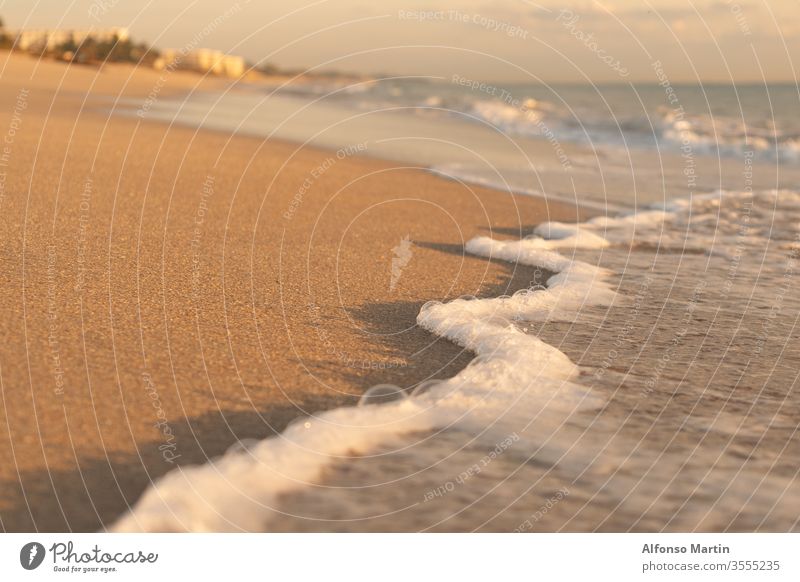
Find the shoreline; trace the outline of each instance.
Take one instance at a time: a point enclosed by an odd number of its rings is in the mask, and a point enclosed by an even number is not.
[[[144,95],[158,76],[124,67],[92,71],[5,54],[2,95],[11,102],[23,87],[29,91],[5,171],[0,227],[8,244],[3,257],[7,281],[0,299],[5,340],[0,356],[4,394],[0,454],[3,468],[0,516],[5,531],[93,531],[119,518],[155,478],[181,464],[205,463],[241,439],[275,435],[297,416],[353,403],[371,385],[389,382],[408,388],[429,377],[449,378],[473,358],[472,354],[417,328],[414,321],[423,302],[469,294],[492,297],[526,287],[543,272],[465,255],[462,244],[477,234],[518,237],[544,220],[578,221],[586,212],[565,204],[457,183],[364,156],[349,156],[324,171],[289,218],[283,216],[298,189],[330,153],[318,148],[106,116],[84,106],[81,93],[94,83],[93,96]],[[413,252],[391,289],[393,259],[404,238]],[[175,74],[166,91],[187,90],[198,78]],[[0,132],[8,132],[13,108],[5,106],[0,117]]]

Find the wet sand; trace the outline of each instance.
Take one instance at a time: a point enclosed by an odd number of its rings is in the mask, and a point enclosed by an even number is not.
[[[477,233],[518,238],[544,219],[571,221],[586,218],[576,207],[449,182],[425,172],[355,155],[344,155],[286,144],[108,115],[116,98],[155,98],[224,84],[185,73],[164,74],[125,66],[79,67],[0,52],[0,231],[3,240],[0,297],[0,482],[0,524],[5,531],[91,531],[111,522],[131,505],[152,480],[181,464],[201,463],[220,454],[239,439],[272,436],[299,415],[352,403],[372,384],[388,382],[408,387],[430,377],[450,377],[470,360],[470,354],[415,327],[415,316],[423,302],[466,294],[497,295],[529,285],[536,275],[532,270],[464,255],[463,243]],[[408,261],[392,262],[404,236],[412,242]]]
[[[577,252],[577,259],[604,266],[615,272],[610,281],[620,293],[617,306],[582,308],[579,322],[548,321],[524,324],[524,328],[565,353],[583,369],[578,382],[602,398],[606,405],[560,418],[543,416],[540,409],[515,409],[518,420],[497,416],[507,434],[531,438],[498,450],[492,440],[454,429],[409,435],[371,451],[369,456],[332,463],[315,483],[284,495],[267,519],[267,531],[315,531],[652,532],[788,532],[800,528],[797,457],[800,453],[800,415],[795,401],[800,359],[797,325],[800,302],[787,294],[780,302],[780,317],[770,317],[786,263],[771,256],[763,269],[755,252],[747,253],[740,264],[742,274],[726,292],[727,261],[700,253],[666,252],[639,247],[635,252],[620,248]],[[761,277],[743,276],[756,267]]]

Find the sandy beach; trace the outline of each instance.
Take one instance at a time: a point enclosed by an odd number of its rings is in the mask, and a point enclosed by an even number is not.
[[[0,429],[0,525],[7,531],[92,531],[104,527],[128,509],[152,481],[179,465],[202,463],[224,452],[239,439],[273,436],[298,416],[355,402],[370,385],[389,382],[408,388],[429,377],[449,378],[472,358],[469,353],[414,326],[422,303],[464,295],[494,296],[526,287],[543,276],[534,270],[467,256],[462,244],[474,235],[519,238],[544,219],[575,221],[586,216],[573,207],[527,196],[515,196],[441,179],[425,171],[359,156],[360,151],[339,153],[110,115],[115,100],[180,94],[221,84],[190,73],[164,74],[120,65],[91,68],[1,53],[0,130],[3,136],[0,230],[3,239],[0,319],[2,323]],[[411,242],[409,260],[391,265],[404,238]]]
[[[11,0],[0,7],[0,528],[0,580],[113,574],[115,582],[183,578],[247,580],[254,573],[338,582],[455,577],[461,582],[513,579],[532,567],[539,578],[562,580],[726,579],[730,571],[773,582],[798,579],[791,534],[800,532],[800,120],[800,13],[796,0],[537,2],[280,1],[71,2]]]

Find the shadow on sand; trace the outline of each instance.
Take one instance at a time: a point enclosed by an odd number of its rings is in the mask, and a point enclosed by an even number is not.
[[[176,467],[202,463],[222,454],[239,439],[251,438],[262,439],[281,432],[298,414],[296,406],[288,405],[264,411],[245,412],[221,410],[174,422],[173,429],[180,446],[180,456],[172,463],[166,462],[154,442],[140,443],[137,454],[109,454],[108,458],[77,458],[70,469],[21,473],[19,480],[0,483],[3,509],[0,513],[0,527],[7,531],[97,531],[123,514],[153,481]],[[429,378],[449,378],[463,369],[473,357],[471,353],[416,326],[415,321],[423,302],[388,301],[371,303],[348,310],[351,316],[382,343],[382,349],[407,365],[344,372],[358,394],[377,383],[392,383],[408,389]],[[484,286],[479,295],[489,297],[506,294],[545,281],[548,274],[536,269],[494,260],[504,274],[501,282]],[[464,254],[463,246],[423,242],[415,242],[419,246],[445,253]],[[343,374],[341,362],[332,359],[306,362],[311,367]],[[322,396],[312,404],[317,411],[341,405],[341,396],[327,398]],[[403,331],[396,334],[398,321],[404,322]],[[355,404],[357,398],[352,396],[346,404]],[[486,260],[465,256],[469,260]]]

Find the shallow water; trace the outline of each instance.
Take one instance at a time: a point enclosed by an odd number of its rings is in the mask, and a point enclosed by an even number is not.
[[[301,96],[325,96],[328,100],[367,111],[383,108],[411,108],[419,115],[431,118],[446,116],[470,119],[475,123],[488,122],[515,136],[530,136],[566,142],[648,149],[678,150],[685,140],[690,142],[696,151],[718,156],[741,156],[744,151],[753,151],[765,158],[791,163],[800,163],[800,127],[796,114],[800,94],[796,85],[670,84],[665,75],[660,84],[550,85],[531,83],[494,84],[479,83],[456,74],[449,78],[390,78],[350,85],[317,83],[287,87],[286,92]]]
[[[131,100],[115,105],[115,111],[148,119],[323,147],[345,156],[351,152],[398,162],[409,167],[426,168],[448,178],[487,185],[500,190],[546,196],[551,200],[564,200],[611,212],[718,189],[797,187],[800,182],[800,129],[796,113],[800,96],[795,86],[674,86],[671,93],[660,85],[558,86],[528,85],[493,86],[475,89],[454,79],[406,78],[350,83],[313,83],[273,87],[240,85],[221,92],[195,92],[179,98],[160,98],[153,102]]]
[[[620,299],[609,307],[581,309],[572,322],[547,321],[521,325],[561,350],[582,367],[579,383],[605,399],[601,408],[556,419],[556,428],[531,409],[523,419],[496,418],[510,436],[536,433],[537,424],[547,427],[539,449],[520,439],[486,464],[495,444],[479,435],[450,432],[409,436],[381,456],[339,464],[327,470],[319,485],[283,497],[269,527],[278,529],[339,530],[659,531],[664,530],[797,531],[800,518],[798,375],[800,371],[800,300],[796,294],[798,195],[783,193],[695,201],[663,225],[642,227],[631,250],[616,245],[599,251],[577,251],[574,258],[609,268]],[[628,233],[611,228],[608,237],[622,241]],[[708,238],[717,238],[716,254],[706,254]],[[716,218],[697,221],[705,213]]]

